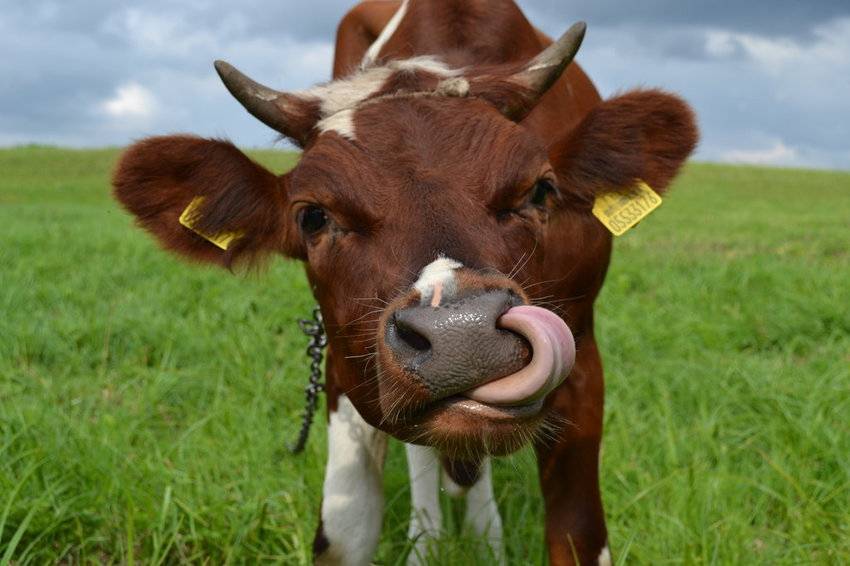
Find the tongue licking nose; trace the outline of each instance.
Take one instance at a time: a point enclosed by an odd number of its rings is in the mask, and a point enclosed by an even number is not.
[[[575,341],[569,328],[560,317],[547,309],[531,306],[520,306],[509,309],[499,320],[500,327],[520,334],[528,340],[532,349],[532,359],[529,365],[515,373],[492,381],[468,391],[465,395],[472,400],[487,404],[501,406],[515,406],[528,405],[542,399],[562,382],[570,372],[575,362]]]

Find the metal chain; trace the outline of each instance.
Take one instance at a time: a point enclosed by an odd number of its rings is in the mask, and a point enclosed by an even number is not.
[[[323,352],[328,343],[324,328],[322,314],[319,306],[315,306],[313,310],[313,320],[302,319],[298,321],[299,327],[304,334],[311,338],[306,353],[311,359],[309,384],[305,389],[305,408],[300,431],[296,442],[289,448],[293,454],[298,454],[303,451],[307,442],[317,406],[319,395],[325,388],[322,378],[322,372]]]

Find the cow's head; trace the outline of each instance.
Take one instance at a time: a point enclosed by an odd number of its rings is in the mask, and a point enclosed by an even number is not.
[[[599,104],[566,136],[549,145],[519,123],[570,63],[583,37],[584,25],[579,25],[526,65],[451,69],[434,58],[418,58],[365,69],[346,79],[300,93],[279,93],[252,81],[225,63],[215,65],[230,92],[254,115],[304,148],[299,165],[280,177],[254,163],[229,143],[184,136],[145,139],[127,151],[113,179],[117,197],[165,247],[188,258],[222,265],[249,264],[272,252],[303,260],[325,318],[331,346],[328,368],[336,394],[346,393],[368,421],[402,439],[435,445],[447,452],[473,450],[504,453],[515,449],[546,425],[546,397],[568,376],[575,357],[573,333],[580,339],[592,327],[592,303],[603,281],[612,239],[589,212],[601,192],[628,189],[640,178],[661,192],[697,143],[692,111],[680,99],[657,91],[634,91]],[[238,237],[225,252],[180,224],[178,218],[195,197],[203,197],[195,218],[195,230],[205,234],[235,233]]]

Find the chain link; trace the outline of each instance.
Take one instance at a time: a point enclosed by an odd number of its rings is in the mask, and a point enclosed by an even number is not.
[[[299,454],[304,450],[314,418],[320,393],[326,389],[322,379],[322,364],[324,356],[324,350],[327,346],[327,337],[325,333],[320,307],[316,306],[313,310],[313,320],[302,319],[298,321],[299,327],[304,334],[311,338],[306,353],[311,359],[309,383],[305,389],[305,408],[300,431],[296,442],[289,448],[293,454]]]

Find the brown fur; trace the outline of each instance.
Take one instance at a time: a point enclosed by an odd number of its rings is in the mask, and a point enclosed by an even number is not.
[[[481,474],[481,460],[458,460],[443,456],[441,459],[441,464],[446,473],[453,482],[462,488],[469,488],[476,484],[480,478]]]
[[[665,191],[681,164],[694,150],[698,136],[693,112],[680,98],[657,90],[631,91],[600,104],[589,113],[574,132],[555,143],[550,153],[558,175],[570,189],[568,193],[570,197],[581,202],[586,207],[591,207],[596,196],[604,192],[633,186],[636,180],[643,180],[661,194]]]
[[[532,440],[537,453],[546,513],[546,533],[551,564],[593,564],[607,539],[598,481],[598,460],[604,399],[602,366],[594,335],[593,305],[604,281],[613,238],[588,210],[599,193],[630,188],[639,178],[663,192],[697,143],[697,131],[692,110],[676,96],[653,90],[629,92],[604,103],[581,68],[573,63],[536,105],[509,77],[551,41],[534,29],[511,0],[411,0],[408,14],[381,54],[382,60],[434,54],[453,67],[463,67],[471,87],[468,96],[445,97],[433,92],[440,78],[425,72],[396,73],[354,115],[356,141],[331,132],[319,136],[308,119],[285,133],[307,145],[300,164],[290,173],[279,178],[259,167],[228,143],[182,136],[146,140],[127,151],[114,177],[115,195],[166,248],[191,259],[227,265],[252,262],[274,252],[305,260],[307,273],[325,317],[330,343],[327,366],[329,409],[334,411],[339,395],[346,393],[367,421],[402,439],[435,445],[455,460],[477,461],[484,452],[507,453]],[[458,277],[464,289],[511,288],[529,302],[548,307],[563,317],[577,337],[578,355],[572,375],[547,398],[544,412],[526,420],[468,418],[435,399],[396,364],[383,341],[384,323],[394,309],[417,300],[410,288],[419,270],[442,253],[465,264]],[[340,23],[334,72],[337,78],[352,72],[398,6],[398,2],[368,2],[356,6]],[[176,222],[193,196],[205,196],[200,228],[210,233],[236,231],[245,235],[225,254]],[[313,237],[302,234],[297,225],[298,212],[306,205],[322,206],[332,223]],[[548,179],[558,187],[544,207],[530,206],[527,198],[538,179]]]
[[[139,225],[153,234],[165,248],[197,261],[211,262],[229,267],[236,263],[255,261],[274,251],[287,253],[285,227],[280,217],[286,198],[286,177],[276,177],[249,159],[230,142],[186,136],[152,137],[136,144],[124,154],[113,176],[114,195],[136,217]],[[178,218],[195,197],[204,197],[195,225],[199,231],[209,234],[240,232],[244,234],[225,252],[179,223]]]

